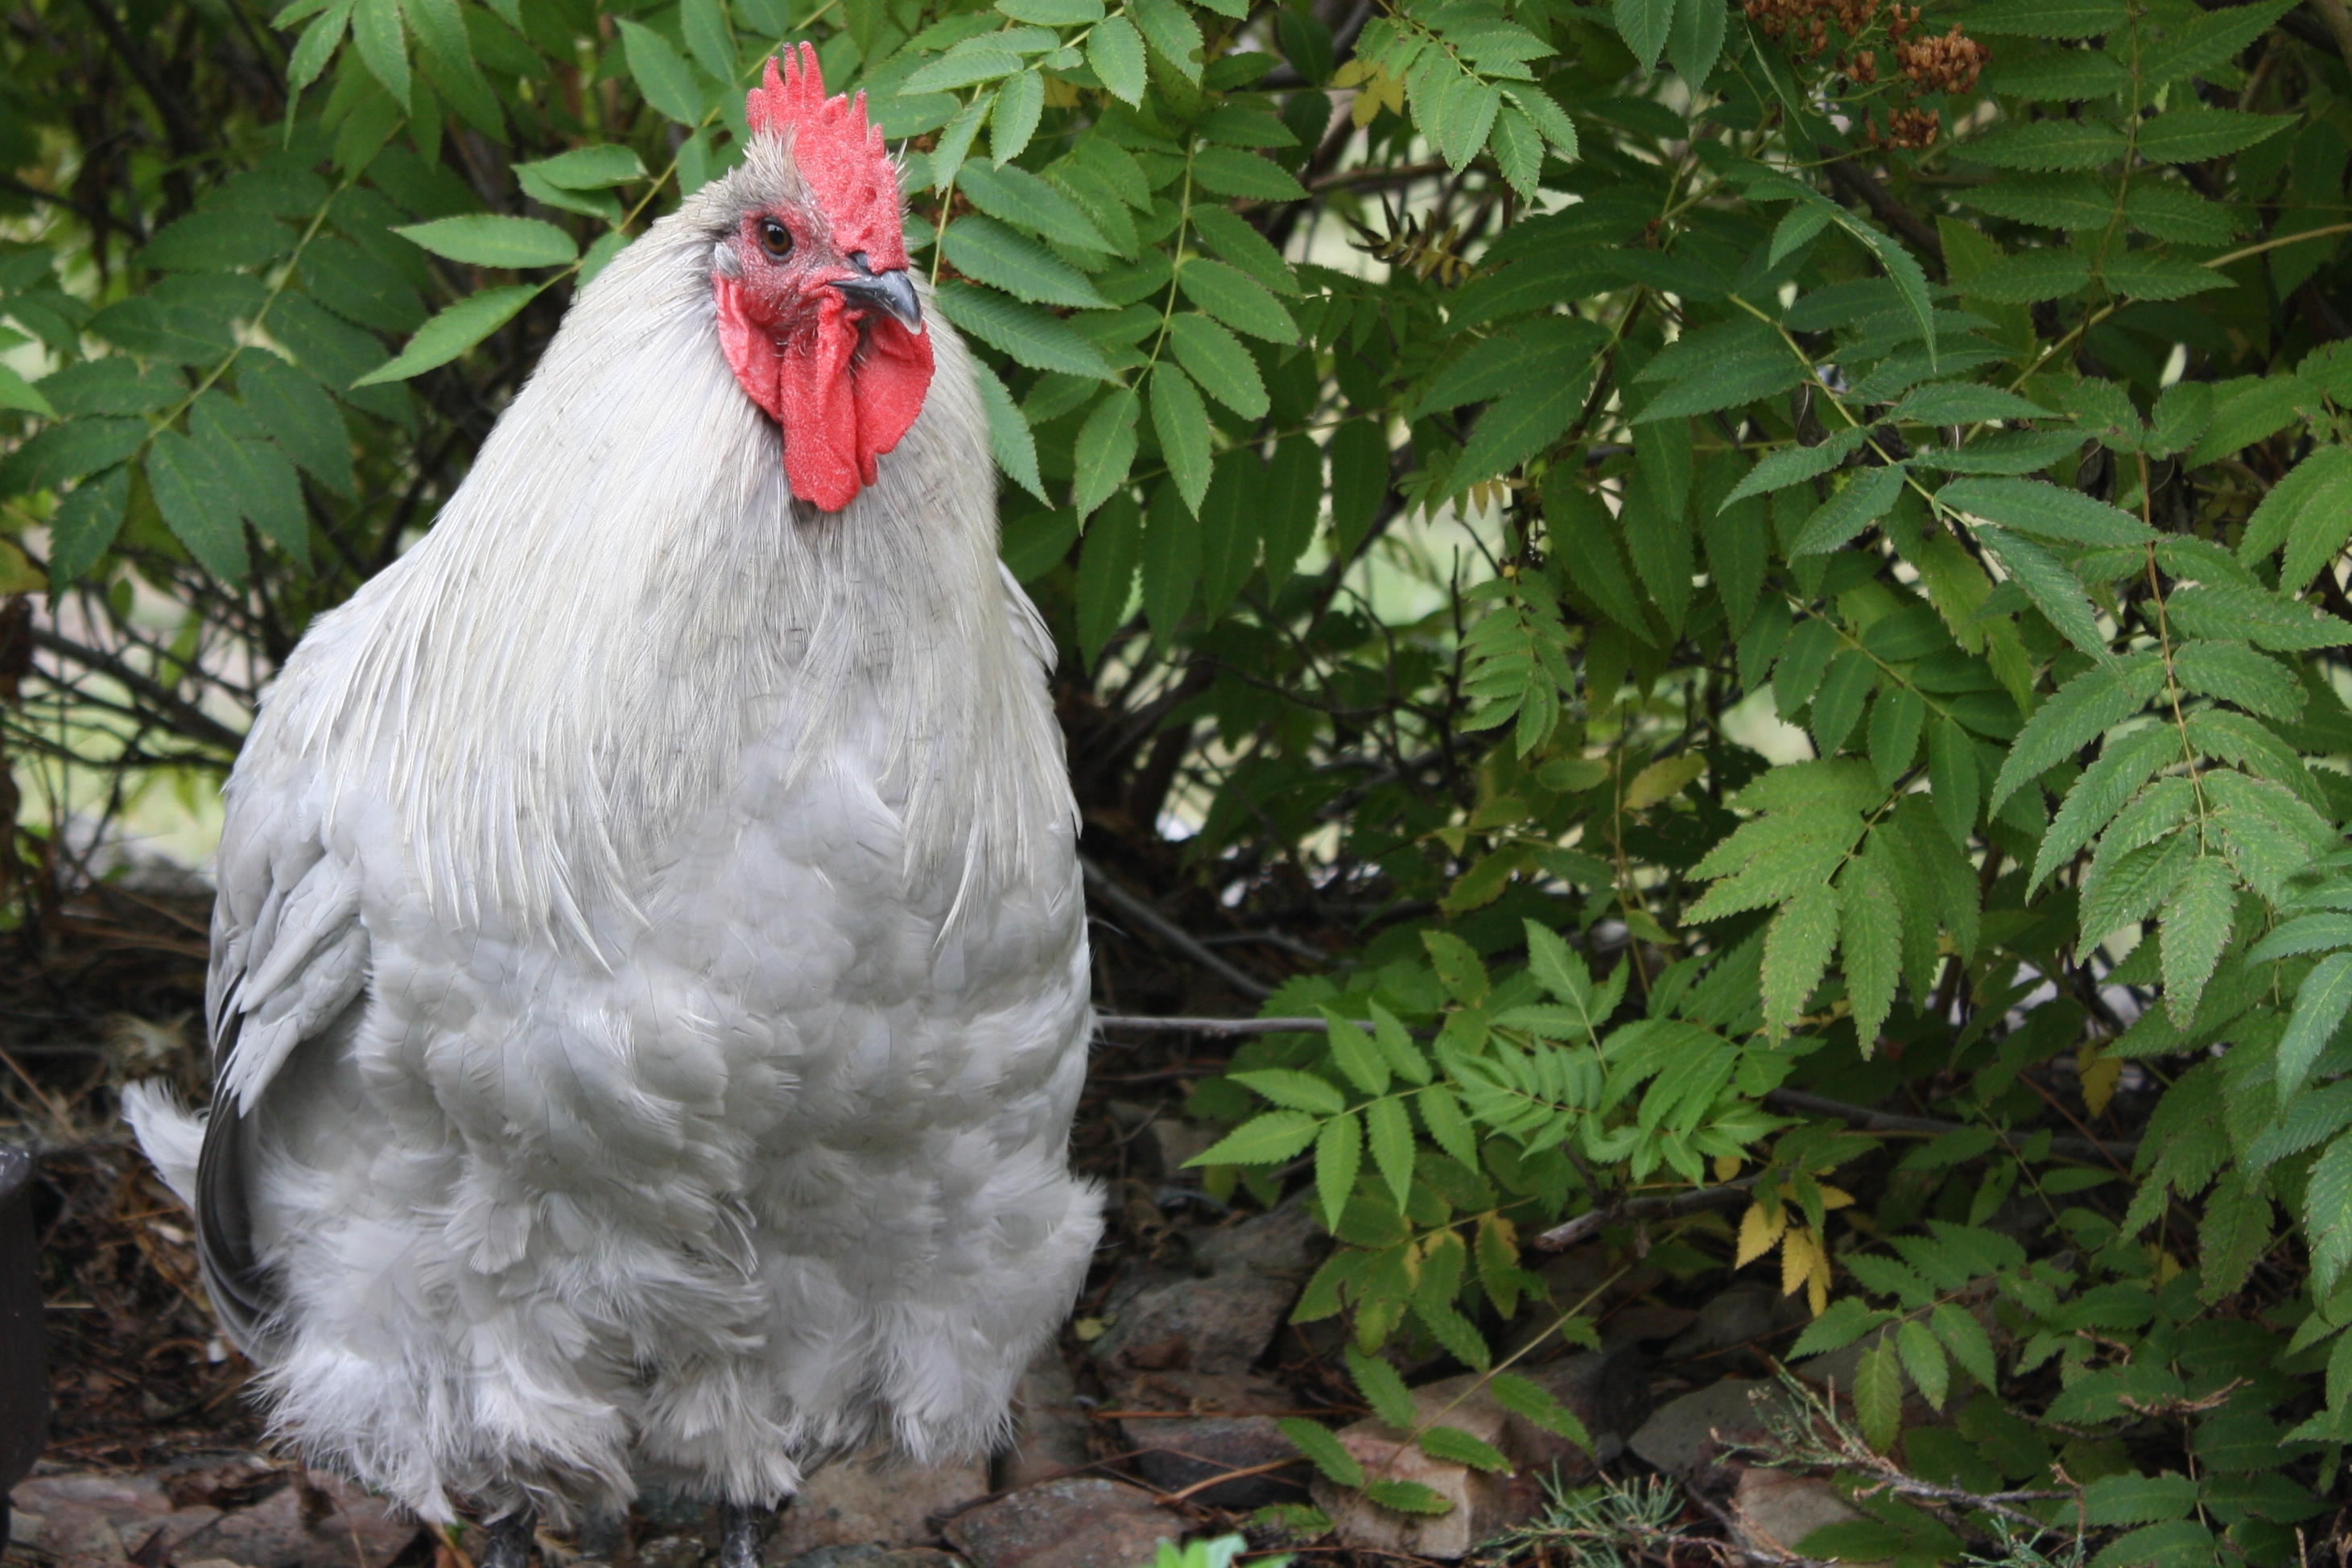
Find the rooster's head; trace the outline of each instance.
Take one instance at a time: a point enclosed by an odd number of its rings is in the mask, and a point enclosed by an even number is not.
[[[767,65],[762,87],[749,94],[746,110],[754,137],[780,139],[793,176],[768,198],[747,205],[716,255],[713,276],[720,341],[740,386],[782,427],[785,470],[793,494],[828,512],[840,510],[877,477],[877,458],[892,450],[920,413],[933,371],[932,349],[907,265],[899,187],[879,129],[868,127],[863,96],[826,98],[814,47],[803,44]]]

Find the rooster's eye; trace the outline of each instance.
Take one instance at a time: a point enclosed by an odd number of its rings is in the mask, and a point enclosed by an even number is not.
[[[782,260],[790,254],[793,245],[793,236],[785,225],[773,217],[761,219],[760,237],[763,249],[772,259]]]

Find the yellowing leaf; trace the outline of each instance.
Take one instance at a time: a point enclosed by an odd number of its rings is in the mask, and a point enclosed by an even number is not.
[[[1705,773],[1706,760],[1699,754],[1688,753],[1654,762],[1637,774],[1627,789],[1622,805],[1626,811],[1641,811],[1670,798]]]
[[[1832,1211],[1852,1205],[1855,1201],[1852,1194],[1840,1188],[1822,1183],[1819,1187],[1822,1208],[1827,1211]]]
[[[1742,1159],[1735,1154],[1724,1154],[1717,1157],[1713,1163],[1712,1168],[1715,1178],[1718,1183],[1729,1182],[1738,1175],[1743,1164]]]
[[[2094,1118],[2104,1114],[2113,1097],[2121,1076],[2124,1064],[2120,1058],[2108,1058],[2100,1052],[2097,1042],[2087,1042],[2076,1051],[2077,1075],[2085,1105]]]
[[[1783,1295],[1792,1295],[1811,1279],[1813,1269],[1813,1256],[1820,1244],[1809,1228],[1800,1226],[1788,1229],[1781,1241],[1782,1289]]]
[[[1735,1265],[1738,1268],[1769,1253],[1786,1230],[1788,1212],[1784,1207],[1775,1215],[1768,1215],[1762,1205],[1751,1203],[1741,1220]]]

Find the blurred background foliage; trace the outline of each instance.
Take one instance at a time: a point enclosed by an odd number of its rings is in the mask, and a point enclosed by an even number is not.
[[[1592,1243],[1686,1273],[1758,1267],[1815,1314],[1798,1352],[1865,1345],[1844,1405],[1783,1434],[1782,1457],[1853,1479],[1870,1517],[1809,1552],[1904,1561],[2090,1552],[2102,1563],[2294,1561],[2341,1504],[2352,1401],[2352,858],[2344,547],[2352,531],[2345,200],[2352,25],[2341,0],[17,0],[0,33],[0,784],[17,831],[0,848],[13,938],[37,962],[73,890],[155,845],[200,866],[211,795],[266,681],[305,627],[426,530],[584,279],[741,150],[743,89],[781,42],[805,37],[902,148],[911,251],[983,360],[1008,561],[1053,625],[1091,881],[1115,920],[1097,987],[1106,1013],[1266,1016],[1187,1058],[1192,1112],[1229,1130],[1202,1163],[1218,1196],[1306,1194],[1339,1242],[1297,1312],[1342,1321],[1355,1390],[1443,1458],[1500,1463],[1469,1434],[1418,1420],[1399,1370],[1475,1369],[1513,1409],[1572,1432],[1574,1418],[1507,1367],[1550,1334],[1589,1336],[1583,1301],[1545,1301],[1535,1250]],[[1406,1511],[1441,1506],[1294,1419],[1291,1436],[1329,1478]],[[1176,955],[1197,984],[1116,962],[1130,942]]]

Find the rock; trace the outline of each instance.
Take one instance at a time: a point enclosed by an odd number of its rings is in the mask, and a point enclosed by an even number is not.
[[[1775,1556],[1796,1556],[1804,1539],[1818,1529],[1864,1519],[1829,1480],[1759,1467],[1743,1468],[1730,1503],[1734,1525],[1751,1550]],[[1880,1564],[1846,1563],[1844,1568],[1883,1568]]]
[[[190,1562],[178,1562],[174,1568],[247,1568],[226,1558],[204,1558]]]
[[[1654,1344],[1661,1351],[1684,1331],[1696,1320],[1697,1314],[1687,1309],[1673,1307],[1649,1300],[1636,1300],[1613,1311],[1597,1325],[1603,1348],[1639,1344]]]
[[[1236,1477],[1191,1494],[1191,1500],[1204,1506],[1239,1510],[1307,1500],[1307,1465],[1270,1415],[1211,1415],[1133,1419],[1122,1422],[1122,1431],[1146,1479],[1165,1491],[1178,1491],[1225,1472],[1285,1463],[1286,1469]]]
[[[895,1548],[868,1544],[854,1546],[827,1547],[789,1562],[782,1568],[967,1568],[962,1559],[949,1553],[926,1548]]]
[[[975,1568],[1121,1568],[1150,1561],[1160,1540],[1180,1538],[1184,1524],[1179,1517],[1161,1511],[1143,1489],[1101,1477],[1077,1477],[1041,1484],[961,1514],[949,1521],[945,1531],[950,1542],[968,1557]]]
[[[406,1548],[418,1533],[418,1525],[395,1516],[388,1501],[370,1495],[355,1482],[324,1472],[311,1471],[306,1486],[287,1486],[251,1507],[222,1515],[216,1527],[195,1544],[252,1568],[353,1568],[355,1555],[369,1568],[382,1568]]]
[[[824,1548],[880,1542],[900,1545],[924,1543],[939,1538],[931,1518],[992,1490],[986,1465],[977,1462],[923,1468],[887,1458],[843,1461],[826,1467],[811,1477],[784,1514],[767,1548],[770,1558],[787,1560]]]
[[[1240,1372],[1262,1355],[1318,1259],[1324,1239],[1318,1224],[1303,1205],[1287,1205],[1268,1214],[1196,1237],[1193,1251],[1206,1275],[1144,1283],[1116,1307],[1117,1321],[1088,1348],[1099,1363],[1121,1369]]]
[[[1507,1410],[1469,1373],[1413,1390],[1418,1416],[1465,1431],[1499,1449],[1517,1468],[1507,1475],[1493,1475],[1430,1458],[1394,1428],[1372,1417],[1340,1430],[1336,1436],[1375,1479],[1418,1481],[1454,1505],[1442,1516],[1406,1515],[1381,1509],[1359,1493],[1338,1489],[1318,1475],[1311,1487],[1314,1500],[1331,1518],[1339,1541],[1350,1548],[1457,1560],[1479,1542],[1532,1516],[1545,1498],[1544,1481],[1556,1471],[1560,1483],[1573,1485],[1598,1468],[1595,1457]],[[1638,1353],[1602,1352],[1580,1355],[1524,1373],[1579,1415],[1605,1457],[1622,1445],[1622,1432],[1647,1412],[1648,1394]]]
[[[17,1485],[11,1504],[19,1514],[11,1535],[71,1568],[101,1568],[122,1563],[160,1531],[171,1555],[184,1562],[221,1558],[248,1568],[383,1568],[415,1539],[418,1527],[394,1517],[388,1505],[342,1478],[314,1470],[303,1485],[283,1484],[251,1505],[228,1511],[205,1504],[175,1508],[163,1476],[58,1474],[35,1477]]]
[[[671,1534],[655,1538],[640,1543],[635,1553],[638,1568],[698,1568],[707,1552],[704,1543],[698,1536]]]
[[[1763,1283],[1740,1283],[1721,1291],[1700,1308],[1694,1321],[1664,1350],[1663,1359],[1673,1363],[1751,1348],[1780,1332],[1811,1320],[1802,1296],[1785,1296]]]
[[[1034,1358],[1017,1386],[1013,1404],[1015,1425],[1011,1446],[993,1458],[988,1489],[1010,1490],[1055,1478],[1087,1463],[1092,1458],[1092,1421],[1079,1403],[1076,1380],[1057,1344],[1048,1343]]]
[[[1633,1436],[1628,1444],[1634,1453],[1657,1468],[1687,1477],[1727,1442],[1758,1437],[1764,1433],[1763,1422],[1749,1396],[1752,1391],[1773,1389],[1777,1386],[1764,1380],[1724,1379],[1673,1400],[1656,1411]]]
[[[1126,1100],[1111,1100],[1106,1107],[1120,1131],[1135,1168],[1142,1174],[1160,1181],[1181,1180],[1199,1174],[1183,1170],[1187,1162],[1212,1145],[1219,1135],[1212,1129],[1184,1121],[1163,1107]]]

